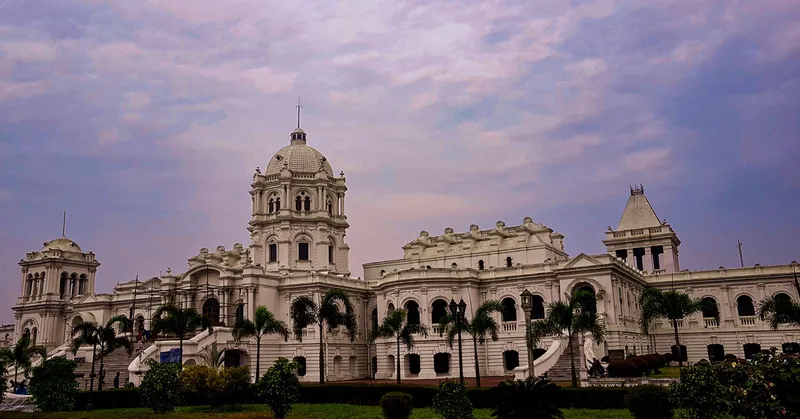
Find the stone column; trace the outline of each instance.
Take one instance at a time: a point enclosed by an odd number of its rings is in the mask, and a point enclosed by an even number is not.
[[[341,215],[345,215],[346,214],[345,209],[345,196],[343,192],[341,195],[340,202],[341,200]]]
[[[653,271],[653,266],[651,248],[648,246],[644,247],[643,265],[644,271],[648,273],[652,273]]]

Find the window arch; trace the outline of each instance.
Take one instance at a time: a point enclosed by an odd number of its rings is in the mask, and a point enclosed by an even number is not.
[[[776,311],[778,315],[790,315],[792,311],[792,301],[791,297],[787,294],[783,292],[779,292],[774,295],[774,297],[776,304]]]
[[[217,299],[212,297],[205,301],[202,307],[202,314],[208,318],[214,326],[219,325],[220,313],[220,305]]]
[[[433,324],[440,324],[447,314],[447,307],[448,303],[443,299],[437,299],[432,303],[431,316],[431,320]]]
[[[268,263],[278,262],[278,247],[277,243],[274,238],[270,238],[267,243],[268,253]]]
[[[593,287],[589,285],[582,285],[575,290],[575,293],[582,291],[586,292],[590,295],[582,299],[580,303],[583,309],[589,312],[596,313],[597,309],[596,304],[596,296],[595,291]]]
[[[236,322],[239,322],[244,320],[244,305],[243,303],[239,303],[236,308],[235,314],[235,318]]]
[[[25,283],[25,296],[30,296],[32,292],[33,280],[33,276],[32,274],[28,274]]]
[[[328,264],[330,265],[334,265],[335,263],[336,257],[335,253],[336,245],[334,238],[330,237],[329,236],[328,253]]]
[[[545,313],[544,300],[541,296],[537,295],[532,295],[532,308],[531,319],[545,319]]]
[[[407,324],[418,325],[420,324],[420,316],[419,305],[415,300],[410,300],[406,303],[407,319]]]
[[[310,261],[310,241],[307,237],[301,236],[296,239],[297,243],[297,261]]]
[[[513,322],[517,321],[517,312],[516,301],[510,297],[505,297],[501,303],[503,307],[501,317],[503,322]]]
[[[506,257],[506,267],[511,267],[513,266],[512,262],[512,258],[510,257]]]
[[[297,196],[295,200],[295,207],[296,211],[301,211],[302,209],[302,198],[299,196]]]
[[[390,302],[387,307],[387,311],[388,313],[392,313],[395,309],[395,308],[394,304]]]
[[[746,316],[755,316],[755,309],[752,298],[748,295],[743,294],[736,298],[737,306],[737,312],[739,317]]]
[[[311,198],[307,196],[306,196],[304,200],[304,210],[306,211],[310,211],[311,209]]]
[[[78,285],[79,292],[78,290],[79,295],[83,295],[87,293],[88,278],[85,274],[81,274],[79,278],[79,287]]]
[[[36,345],[37,343],[38,332],[38,328],[34,326],[31,332],[31,343],[32,345]]]
[[[717,304],[716,300],[712,297],[706,297],[702,299],[704,306],[702,310],[702,314],[704,318],[713,318],[718,316],[718,310],[716,304]],[[705,305],[712,305],[713,303],[714,307],[705,307]]]
[[[484,270],[485,268],[485,264],[483,260],[479,260],[478,263],[478,270]]]
[[[458,268],[458,264],[456,263],[452,263],[451,265],[451,269],[456,269]]]
[[[379,325],[379,323],[378,310],[376,306],[371,312],[372,330],[374,330],[378,329]]]
[[[275,210],[275,203],[274,199],[270,199],[268,205],[268,213],[272,214]]]

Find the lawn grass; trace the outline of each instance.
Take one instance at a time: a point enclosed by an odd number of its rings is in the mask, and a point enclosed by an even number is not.
[[[677,366],[667,366],[669,367],[664,367],[660,369],[661,373],[659,374],[654,374],[649,377],[654,378],[680,378],[680,368]]]
[[[212,411],[206,407],[179,407],[174,414],[158,415],[146,409],[114,409],[85,412],[25,413],[4,412],[3,418],[14,419],[133,419],[186,419],[200,417],[207,417],[221,419],[269,419],[273,417],[265,405],[255,405],[230,406],[227,412]],[[288,419],[382,419],[380,406],[366,406],[331,404],[296,404]],[[621,419],[632,418],[627,410],[610,410],[564,409],[564,418],[569,419]],[[442,418],[429,408],[415,409],[411,419],[437,419]],[[491,419],[491,409],[475,409],[474,414],[474,419]]]

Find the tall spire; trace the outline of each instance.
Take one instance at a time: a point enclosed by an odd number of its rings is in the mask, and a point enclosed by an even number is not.
[[[298,103],[296,107],[297,109],[297,126],[296,128],[300,129],[301,110],[302,106],[300,101],[300,97],[297,98],[298,102]]]
[[[66,210],[63,211],[62,230],[62,237],[67,237],[65,236],[66,220]]]

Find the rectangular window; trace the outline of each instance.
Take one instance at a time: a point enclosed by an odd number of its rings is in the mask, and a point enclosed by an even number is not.
[[[334,246],[330,245],[328,247],[328,256],[329,264],[334,264]]]
[[[274,244],[269,244],[269,262],[276,262],[277,260],[277,244],[272,243]]]
[[[309,244],[307,243],[298,243],[298,260],[309,260]]]

